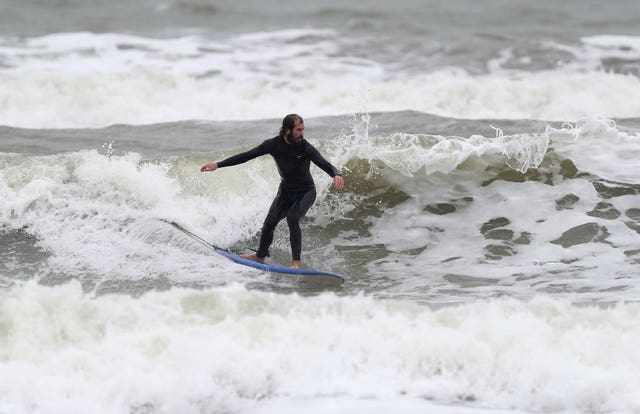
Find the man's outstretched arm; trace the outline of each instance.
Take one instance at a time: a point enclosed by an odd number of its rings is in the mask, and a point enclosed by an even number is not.
[[[265,143],[262,144],[248,151],[230,157],[222,161],[218,162],[210,162],[203,165],[200,169],[201,172],[205,172],[214,171],[219,168],[231,166],[240,164],[263,155],[267,153],[267,148]]]
[[[311,150],[310,157],[311,161],[333,178],[333,182],[334,186],[338,189],[342,189],[344,185],[344,180],[339,170],[323,157],[315,147],[311,146]]]

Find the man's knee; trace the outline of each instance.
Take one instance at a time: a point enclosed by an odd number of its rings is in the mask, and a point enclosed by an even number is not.
[[[299,227],[300,220],[301,218],[299,214],[295,213],[291,213],[286,216],[287,221],[287,224],[291,227]]]
[[[274,216],[268,215],[265,219],[263,223],[262,231],[273,231],[276,227],[279,222],[278,218]]]

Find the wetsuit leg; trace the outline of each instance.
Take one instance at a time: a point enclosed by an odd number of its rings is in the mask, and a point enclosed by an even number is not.
[[[312,188],[307,191],[302,193],[297,193],[294,199],[294,203],[287,213],[287,221],[290,233],[290,241],[292,253],[292,260],[300,261],[302,245],[302,234],[300,226],[300,220],[306,213],[313,204],[316,198],[316,192],[315,188]]]
[[[290,201],[287,192],[284,190],[282,185],[280,185],[278,192],[272,204],[264,221],[261,234],[259,247],[257,253],[256,253],[259,258],[263,258],[269,256],[269,247],[273,241],[275,228],[280,221],[286,216],[290,206]]]

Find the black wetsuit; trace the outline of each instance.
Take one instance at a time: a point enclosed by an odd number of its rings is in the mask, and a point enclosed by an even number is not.
[[[317,149],[305,140],[299,145],[288,144],[283,137],[277,136],[271,139],[266,140],[258,146],[246,152],[232,156],[218,163],[218,167],[227,167],[243,163],[269,153],[275,160],[281,179],[277,195],[272,204],[263,225],[257,257],[263,258],[269,255],[269,248],[273,240],[275,227],[286,216],[290,232],[290,240],[293,260],[300,260],[302,241],[302,235],[299,223],[300,219],[304,216],[315,200],[316,196],[315,184],[310,173],[310,165],[311,161],[332,177],[340,175],[339,171],[320,154]]]

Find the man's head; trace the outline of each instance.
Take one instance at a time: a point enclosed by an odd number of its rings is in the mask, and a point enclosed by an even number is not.
[[[297,145],[301,144],[304,137],[304,122],[302,117],[296,114],[289,114],[284,118],[282,122],[282,126],[280,130],[280,136],[284,138],[288,142],[291,144]]]

